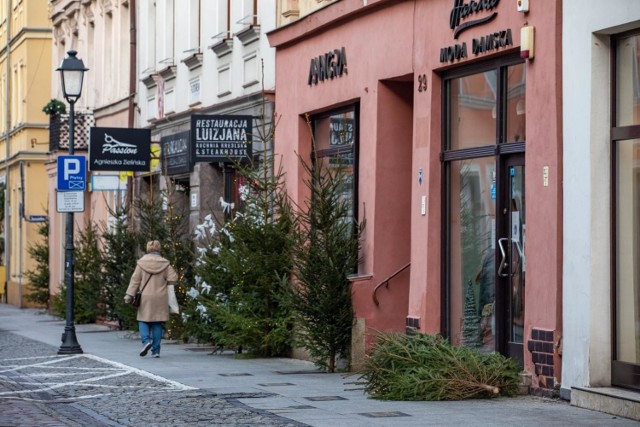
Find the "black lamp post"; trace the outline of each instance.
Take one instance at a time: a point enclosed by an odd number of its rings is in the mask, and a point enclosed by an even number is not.
[[[65,268],[66,294],[66,324],[58,354],[79,354],[83,352],[77,340],[74,322],[74,213],[68,211],[66,221]],[[63,60],[60,66],[56,71],[60,71],[63,95],[70,105],[69,124],[69,155],[74,155],[74,106],[81,94],[84,73],[88,70],[81,59],[76,58],[77,52],[73,50],[68,50],[68,57]]]

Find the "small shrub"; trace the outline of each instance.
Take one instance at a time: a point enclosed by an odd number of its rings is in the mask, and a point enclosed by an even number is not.
[[[38,233],[43,239],[37,243],[28,245],[27,251],[36,263],[35,268],[26,272],[25,275],[29,282],[30,293],[26,295],[26,299],[39,305],[45,307],[48,311],[50,300],[49,279],[50,275],[49,266],[49,226],[48,220],[38,225]]]
[[[48,115],[52,115],[65,114],[66,112],[66,106],[63,102],[56,99],[52,99],[43,107],[42,111]]]

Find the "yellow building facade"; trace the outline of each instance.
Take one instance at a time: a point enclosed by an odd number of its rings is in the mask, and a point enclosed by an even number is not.
[[[48,117],[42,110],[50,99],[52,75],[51,48],[51,29],[47,0],[0,0],[0,183],[5,191],[4,219],[2,223],[5,248],[2,264],[6,267],[0,288],[3,301],[21,307],[28,305],[25,296],[30,290],[24,273],[34,269],[35,265],[28,253],[28,247],[39,242],[38,227],[41,223],[35,222],[47,215],[48,180],[45,165],[49,161],[48,146]]]

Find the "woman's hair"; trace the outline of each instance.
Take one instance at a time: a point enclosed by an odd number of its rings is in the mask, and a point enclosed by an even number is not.
[[[147,242],[146,249],[146,251],[147,253],[152,252],[160,252],[161,248],[161,244],[158,240],[155,240]]]

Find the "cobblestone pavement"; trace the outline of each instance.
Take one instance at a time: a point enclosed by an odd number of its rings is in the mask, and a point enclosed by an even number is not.
[[[109,361],[92,355],[57,355],[57,348],[4,331],[0,331],[0,427],[10,426],[43,427],[74,426],[200,426],[220,425],[229,426],[300,426],[304,425],[267,412],[251,408],[241,403],[238,399],[269,397],[274,395],[266,393],[217,394],[189,387],[128,366]]]

